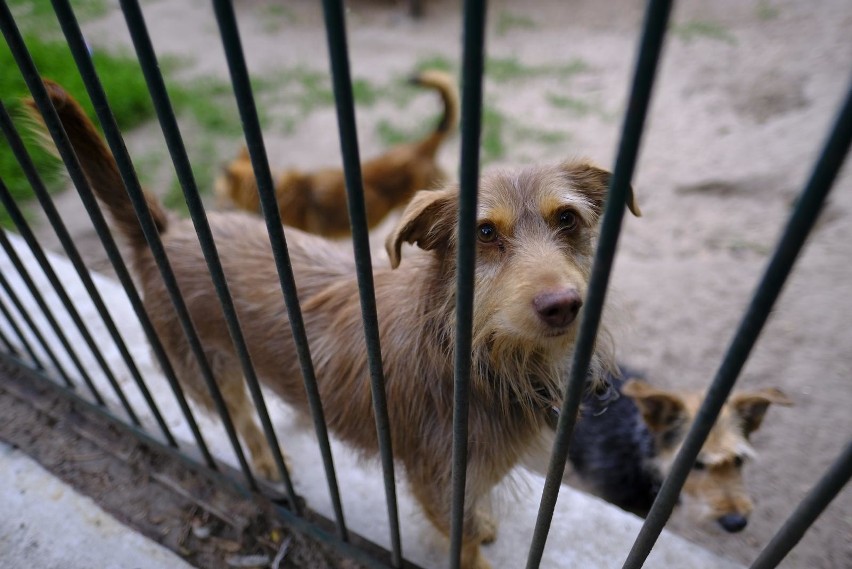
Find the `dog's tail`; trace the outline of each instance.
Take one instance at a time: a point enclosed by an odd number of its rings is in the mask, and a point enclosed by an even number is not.
[[[456,127],[459,119],[459,96],[455,81],[450,74],[439,70],[426,70],[419,73],[409,80],[412,84],[436,90],[440,94],[444,107],[444,112],[435,130],[420,144],[424,151],[433,154],[448,135],[452,133]]]
[[[44,84],[87,179],[97,197],[108,209],[116,226],[133,248],[143,248],[147,245],[138,220],[126,191],[115,160],[96,128],[80,106],[61,86],[51,80],[45,79]],[[163,233],[167,227],[167,215],[154,196],[145,191],[147,205],[159,233]],[[24,102],[34,119],[41,125],[43,143],[47,146],[53,146],[50,137],[46,136],[43,118],[31,98]]]

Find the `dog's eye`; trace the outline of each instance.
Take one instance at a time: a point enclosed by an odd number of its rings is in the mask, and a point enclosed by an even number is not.
[[[734,461],[734,465],[737,469],[742,467],[744,463],[744,459],[740,456],[735,456]]]
[[[486,222],[479,225],[478,230],[478,237],[480,242],[485,243],[490,243],[494,241],[497,237],[498,233],[496,227],[491,222]]]
[[[558,214],[557,221],[559,226],[561,230],[571,231],[575,229],[578,224],[578,218],[576,214],[571,210],[566,209],[562,211]]]
[[[697,471],[702,471],[706,469],[706,464],[700,460],[696,460],[696,461],[693,466],[693,469]]]

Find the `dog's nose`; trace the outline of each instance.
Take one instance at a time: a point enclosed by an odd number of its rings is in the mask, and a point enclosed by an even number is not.
[[[717,521],[724,530],[730,533],[737,533],[746,527],[747,523],[747,518],[739,514],[727,514],[727,515],[720,517]]]
[[[578,292],[572,289],[566,289],[555,292],[548,292],[540,294],[533,299],[533,305],[536,312],[543,322],[549,326],[555,328],[563,328],[572,323],[575,319],[579,310],[582,305],[582,301]]]

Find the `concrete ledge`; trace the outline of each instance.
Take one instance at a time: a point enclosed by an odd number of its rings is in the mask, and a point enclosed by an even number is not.
[[[595,498],[563,486],[557,506],[542,567],[619,568],[641,526],[641,520]],[[495,513],[501,524],[496,543],[485,548],[485,554],[496,568],[524,567],[544,479],[519,468],[495,491]],[[381,473],[377,463],[362,461],[339,442],[331,441],[348,527],[385,547],[388,543],[388,526]],[[181,442],[193,440],[167,383],[152,358],[146,341],[121,285],[98,274],[92,276],[169,426]],[[296,470],[292,473],[297,490],[314,510],[331,517],[332,512],[320,456],[310,427],[301,423],[285,405],[268,395],[267,402],[282,445]],[[127,395],[137,414],[152,425],[151,415],[71,264],[56,254],[49,258]],[[447,542],[432,529],[407,491],[404,481],[398,481],[404,557],[425,567],[446,567]],[[108,384],[22,239],[8,235],[90,374],[118,417],[124,416]],[[741,567],[665,531],[645,566],[690,569],[719,569]],[[70,374],[74,376],[74,369],[6,255],[0,252],[0,270],[11,283]],[[214,418],[198,413],[199,423],[212,452],[226,462],[236,463],[223,431]],[[80,550],[93,550],[92,541],[63,542],[65,556]],[[18,464],[20,459],[8,451],[0,453],[0,461],[7,464]],[[15,339],[8,323],[0,319],[0,328],[7,337]],[[100,561],[89,566],[124,567],[119,564],[105,564]],[[8,297],[0,290],[0,299],[9,307]],[[40,354],[33,337],[27,337]],[[142,551],[137,556],[156,556]],[[158,437],[155,426],[148,430]]]
[[[0,501],[3,505],[3,514],[0,518],[0,567],[7,569],[23,569],[61,567],[71,569],[88,569],[99,567],[114,569],[191,569],[189,565],[174,553],[121,524],[104,511],[90,498],[83,496],[45,470],[35,461],[4,443],[0,443]]]

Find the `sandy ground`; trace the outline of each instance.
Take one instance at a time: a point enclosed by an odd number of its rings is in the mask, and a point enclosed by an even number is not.
[[[844,0],[820,2],[723,0],[715,2],[682,1],[675,10],[634,181],[644,217],[627,220],[614,273],[610,309],[621,360],[645,371],[652,382],[677,388],[702,389],[710,381],[768,258],[794,198],[804,182],[850,80],[852,56],[852,4]],[[731,537],[712,527],[675,520],[673,528],[714,551],[742,561],[751,561],[852,434],[850,364],[852,302],[845,284],[852,280],[852,174],[847,167],[838,181],[829,204],[740,379],[740,386],[779,386],[796,401],[792,409],[773,409],[753,442],[760,456],[746,474],[757,507],[746,531]],[[500,1],[490,5],[487,49],[491,57],[514,58],[525,66],[540,69],[580,59],[584,71],[567,76],[541,72],[510,81],[486,83],[486,100],[512,122],[533,131],[560,131],[566,139],[546,144],[518,128],[505,130],[505,155],[493,165],[505,166],[558,160],[568,155],[586,155],[607,166],[613,163],[642,13],[642,3],[624,0],[607,1],[539,1],[532,12],[519,2]],[[349,38],[353,73],[383,85],[411,71],[417,62],[437,55],[459,61],[460,11],[456,1],[440,0],[427,3],[427,17],[415,23],[406,18],[402,5],[357,1],[349,5]],[[289,2],[279,25],[269,26],[271,2],[241,1],[236,3],[251,73],[270,76],[299,64],[322,71],[327,68],[322,19],[313,1]],[[208,3],[197,1],[145,3],[148,22],[157,50],[190,58],[193,73],[228,76]],[[847,489],[828,509],[786,561],[785,567],[852,567],[852,493]],[[289,134],[267,128],[268,148],[275,164],[309,167],[338,163],[339,155],[334,111],[327,107],[314,111]],[[363,156],[382,150],[375,126],[384,117],[417,126],[434,103],[426,97],[401,110],[386,102],[358,111]],[[88,39],[95,46],[130,45],[120,15],[87,24]],[[128,137],[132,152],[162,143],[151,128]],[[443,150],[442,161],[450,172],[456,169],[459,141],[454,140]],[[74,229],[81,243],[94,243],[84,222]],[[80,216],[70,196],[61,203],[72,220]],[[554,105],[554,97],[579,99],[583,105]],[[94,245],[85,249],[95,265],[101,249]]]

